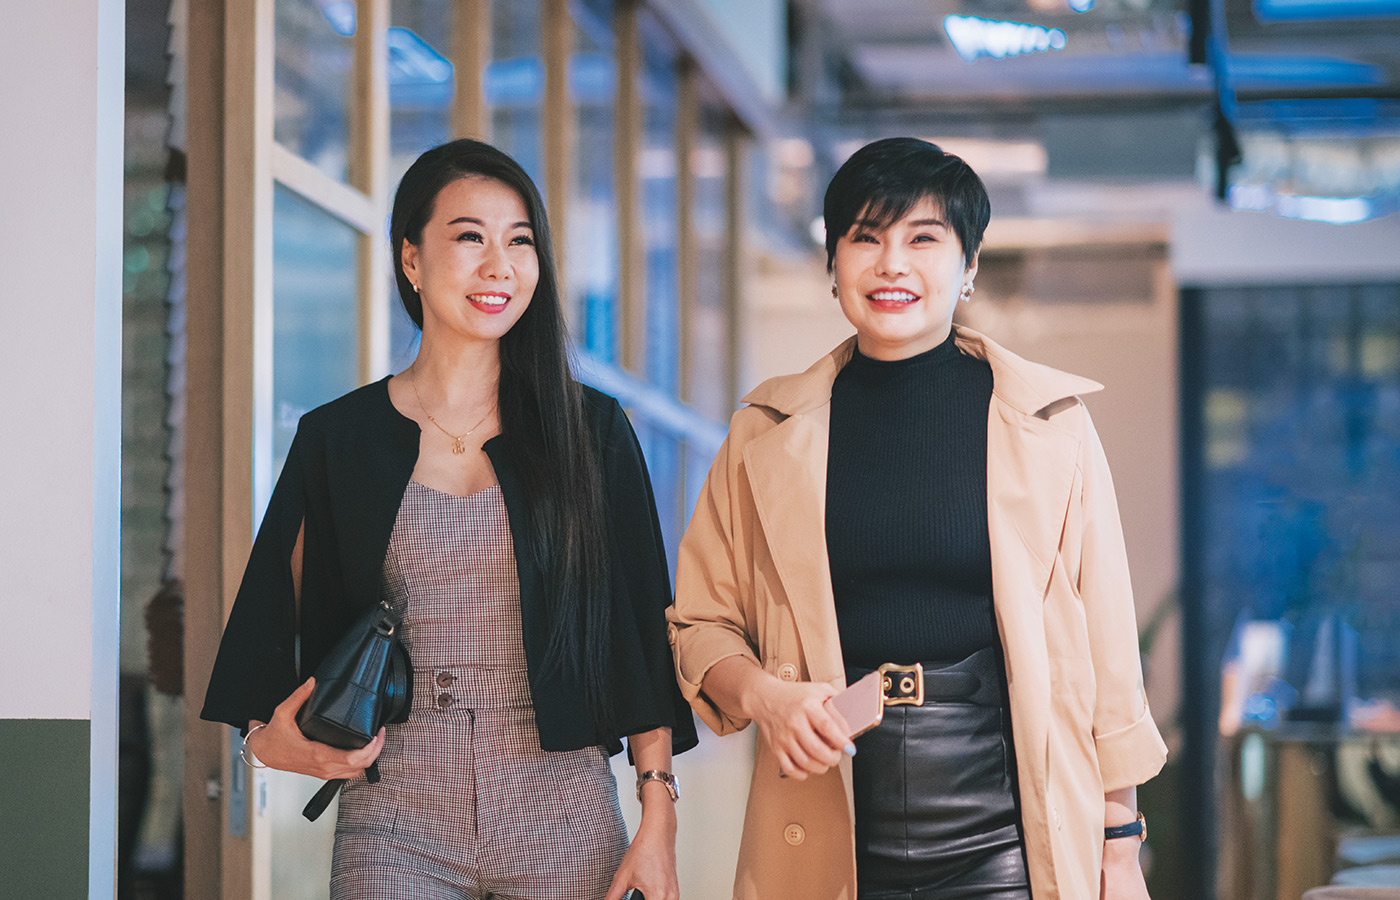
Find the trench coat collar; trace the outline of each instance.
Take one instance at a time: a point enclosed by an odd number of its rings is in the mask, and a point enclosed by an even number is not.
[[[1102,390],[1104,386],[1095,381],[1023,359],[973,329],[953,325],[955,344],[971,356],[987,361],[993,371],[994,395],[1019,412],[1044,418],[1062,402],[1073,397]],[[743,402],[766,407],[788,416],[806,413],[828,403],[836,376],[852,357],[857,339],[853,335],[804,372],[768,379],[743,398]]]

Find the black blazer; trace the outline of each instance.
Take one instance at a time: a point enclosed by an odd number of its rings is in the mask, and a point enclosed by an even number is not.
[[[245,728],[250,719],[269,720],[276,705],[293,692],[362,611],[380,599],[383,564],[399,506],[417,459],[421,429],[391,404],[386,377],[303,415],[258,533],[215,662],[201,717]],[[527,522],[523,481],[509,437],[498,435],[484,445],[499,480],[512,534],[520,585],[524,647],[542,750],[561,751],[603,744],[616,754],[621,748],[620,737],[662,727],[672,728],[673,752],[680,753],[698,743],[693,717],[676,684],[664,613],[671,600],[669,576],[649,478],[637,439],[615,399],[585,386],[585,410],[599,447],[611,545],[613,599],[612,734],[598,734],[577,681],[539,674],[549,640],[544,575]],[[299,630],[290,560],[301,522],[305,522]]]

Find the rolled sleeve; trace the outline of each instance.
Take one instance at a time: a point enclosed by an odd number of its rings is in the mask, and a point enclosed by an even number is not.
[[[1105,792],[1140,784],[1157,774],[1165,761],[1167,749],[1150,714],[1144,688],[1131,583],[1116,497],[1103,448],[1090,422],[1087,427],[1082,464],[1083,530],[1079,590],[1084,606],[1096,684],[1093,732]]]
[[[677,679],[682,693],[700,719],[719,736],[743,730],[750,723],[749,719],[731,716],[713,703],[702,690],[704,677],[714,665],[725,659],[738,656],[758,661],[747,643],[732,632],[720,627],[706,626],[690,626],[682,627],[672,624],[670,630],[673,651],[677,662]]]
[[[1095,744],[1105,793],[1141,784],[1149,780],[1161,771],[1167,755],[1167,748],[1150,714],[1150,710],[1144,702],[1142,714],[1131,724],[1113,731],[1095,736]]]

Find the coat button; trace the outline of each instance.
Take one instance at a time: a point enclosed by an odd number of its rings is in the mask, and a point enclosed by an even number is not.
[[[788,663],[780,666],[778,670],[778,675],[781,680],[791,682],[796,680],[797,676],[797,670],[795,665]]]
[[[450,687],[456,680],[454,674],[444,671],[437,674],[436,679],[438,686],[445,688]]]
[[[785,827],[783,835],[785,841],[792,846],[797,846],[803,843],[805,839],[805,829],[800,825],[792,822]]]
[[[455,703],[455,699],[448,693],[444,692],[437,697],[437,705],[441,708],[446,708],[451,706]]]

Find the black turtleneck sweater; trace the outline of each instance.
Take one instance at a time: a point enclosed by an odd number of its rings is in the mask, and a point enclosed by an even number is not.
[[[872,669],[882,663],[957,661],[982,648],[999,644],[993,610],[986,496],[987,421],[993,378],[987,362],[963,354],[950,338],[915,357],[894,361],[873,360],[857,351],[833,383],[825,526],[841,644],[846,665]]]

